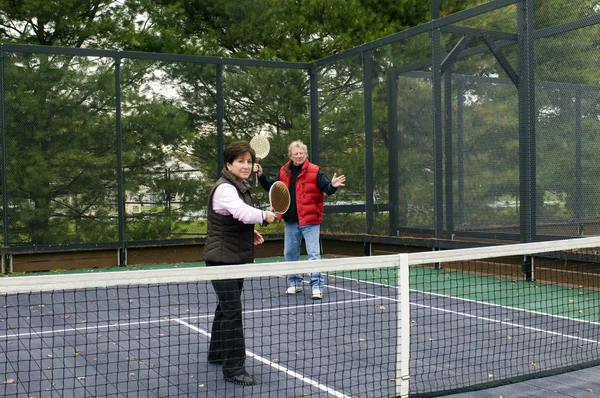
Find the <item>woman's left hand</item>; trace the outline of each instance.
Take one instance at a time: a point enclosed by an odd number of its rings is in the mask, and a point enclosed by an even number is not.
[[[254,245],[258,245],[264,243],[264,239],[263,237],[258,231],[254,230]]]

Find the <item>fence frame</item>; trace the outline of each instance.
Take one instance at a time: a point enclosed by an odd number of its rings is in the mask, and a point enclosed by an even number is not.
[[[306,71],[310,83],[309,92],[310,136],[311,159],[318,164],[320,160],[319,132],[318,73],[320,68],[351,57],[361,56],[363,76],[365,151],[365,178],[366,188],[364,204],[338,205],[326,206],[326,213],[347,213],[364,212],[366,216],[366,235],[373,234],[375,212],[389,212],[389,238],[396,237],[401,233],[431,235],[437,240],[454,239],[454,214],[462,214],[464,207],[460,185],[464,176],[459,166],[458,211],[454,211],[452,180],[456,177],[452,165],[452,129],[450,91],[441,89],[444,82],[458,84],[466,79],[487,79],[452,74],[452,65],[456,60],[485,52],[491,52],[509,78],[493,80],[502,83],[513,84],[517,87],[519,104],[520,186],[520,242],[527,243],[542,239],[561,239],[565,236],[538,236],[536,232],[535,85],[559,85],[580,90],[600,90],[596,87],[535,81],[534,49],[536,39],[550,37],[582,28],[600,24],[600,15],[595,15],[537,31],[533,29],[533,0],[496,0],[440,18],[439,11],[439,0],[431,0],[432,20],[428,22],[309,63],[168,54],[0,43],[0,114],[2,204],[3,209],[9,209],[7,165],[7,136],[5,99],[5,53],[36,53],[113,58],[115,67],[117,160],[118,192],[118,242],[53,245],[42,248],[32,245],[11,245],[9,238],[9,211],[3,211],[3,246],[1,250],[6,271],[10,271],[11,255],[17,253],[47,251],[117,249],[119,265],[127,265],[127,248],[155,244],[169,245],[175,243],[173,239],[133,242],[125,240],[125,197],[123,187],[120,64],[123,59],[211,64],[216,66],[217,148],[219,155],[217,172],[223,167],[224,127],[223,67],[231,66],[278,68]],[[389,143],[390,203],[374,203],[373,193],[374,187],[372,52],[378,48],[421,34],[430,34],[432,50],[431,59],[412,64],[400,66],[387,70],[388,109],[395,109],[396,100],[395,81],[400,75],[430,78],[432,82],[434,116],[431,121],[434,140],[434,228],[403,228],[398,225],[398,154],[397,119],[395,112],[388,112]],[[459,22],[513,5],[517,7],[517,33],[512,33],[455,26]],[[448,54],[441,54],[440,33],[463,35],[457,44]],[[581,158],[576,165],[578,172],[577,219],[582,220],[584,216],[581,188]],[[502,54],[503,47],[518,45],[518,67],[511,64]],[[515,236],[480,233],[479,237],[490,239],[515,239]],[[475,37],[484,40],[484,45],[466,49],[467,45]],[[581,151],[581,120],[575,127],[579,132],[576,148]],[[365,255],[370,254],[370,242],[365,240]],[[468,233],[476,238],[478,233]]]

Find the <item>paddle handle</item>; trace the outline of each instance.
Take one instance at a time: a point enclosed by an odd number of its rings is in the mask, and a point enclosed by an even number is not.
[[[258,187],[258,175],[259,174],[255,173],[255,187]],[[258,156],[256,159],[257,164],[260,160],[260,159]]]

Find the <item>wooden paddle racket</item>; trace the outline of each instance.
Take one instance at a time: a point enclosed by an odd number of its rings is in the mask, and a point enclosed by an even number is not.
[[[255,150],[256,161],[258,162],[263,159],[269,154],[270,148],[270,144],[268,139],[265,136],[257,135],[250,140],[250,144],[251,148]],[[255,182],[255,186],[258,186],[258,176],[256,176]]]
[[[287,187],[282,181],[277,181],[273,183],[269,191],[269,199],[270,205],[274,213],[279,214],[283,214],[288,210],[291,203],[291,198],[290,193]]]

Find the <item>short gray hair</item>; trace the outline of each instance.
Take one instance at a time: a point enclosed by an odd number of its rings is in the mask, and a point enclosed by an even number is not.
[[[291,155],[292,149],[292,148],[296,147],[300,147],[304,150],[305,154],[308,154],[308,150],[306,145],[300,140],[294,140],[288,147],[288,155]]]

